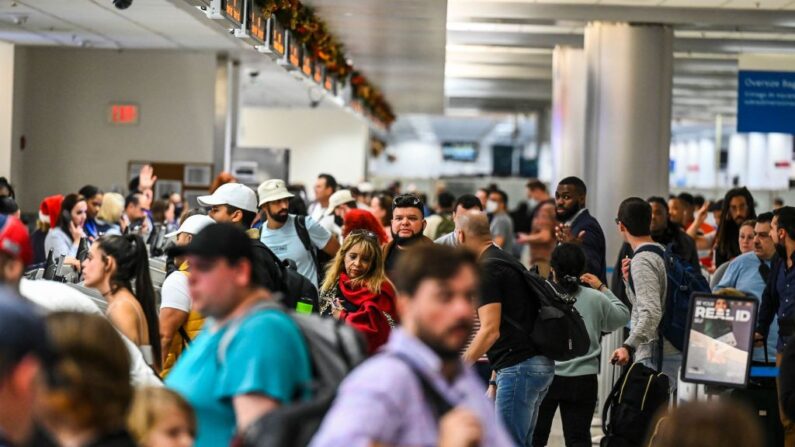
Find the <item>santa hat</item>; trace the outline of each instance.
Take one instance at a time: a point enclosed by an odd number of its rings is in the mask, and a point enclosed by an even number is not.
[[[50,228],[54,228],[60,215],[62,203],[64,199],[64,195],[55,195],[47,197],[41,202],[39,212],[39,220],[50,225]]]

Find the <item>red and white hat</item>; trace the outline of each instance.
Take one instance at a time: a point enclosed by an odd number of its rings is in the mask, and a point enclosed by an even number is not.
[[[47,197],[41,202],[39,212],[39,220],[50,225],[50,228],[54,228],[60,214],[62,204],[64,197],[63,195],[55,195]]]

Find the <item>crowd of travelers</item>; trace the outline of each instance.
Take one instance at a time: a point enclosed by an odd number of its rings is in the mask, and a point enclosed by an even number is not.
[[[668,377],[671,398],[644,435],[644,446],[761,446],[763,434],[752,413],[723,399],[681,404],[674,398],[683,360],[681,341],[669,331],[672,264],[709,282],[711,290],[758,299],[754,360],[779,365],[778,395],[786,446],[795,446],[795,343],[789,343],[795,324],[795,208],[778,203],[774,209],[761,213],[747,188],[733,188],[716,202],[686,193],[667,197],[628,197],[616,208],[614,222],[599,222],[587,209],[588,186],[576,176],[560,180],[551,194],[545,182],[530,180],[520,206],[511,208],[508,194],[494,185],[461,195],[439,190],[433,208],[424,194],[402,192],[399,182],[380,192],[367,183],[345,187],[329,174],[318,175],[311,204],[300,190],[276,178],[252,188],[224,173],[192,209],[178,193],[155,198],[156,174],[145,165],[124,196],[89,184],[74,192],[43,198],[37,214],[22,214],[11,182],[0,178],[0,403],[0,446],[306,446],[546,446],[559,409],[566,446],[592,446],[592,423],[597,412],[603,335],[621,330],[623,343],[608,355],[615,368],[644,367]],[[560,299],[582,328],[566,345],[543,317],[550,307],[549,295]],[[79,287],[36,276],[57,261],[77,280]],[[624,243],[614,263],[606,258],[605,232],[618,232]],[[165,278],[158,281],[152,274],[155,264],[164,265]]]

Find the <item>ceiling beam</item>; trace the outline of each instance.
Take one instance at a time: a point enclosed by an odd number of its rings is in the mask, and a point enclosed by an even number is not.
[[[494,19],[498,20],[525,17],[535,20],[578,21],[582,22],[595,21],[605,21],[639,23],[668,24],[672,25],[685,24],[692,26],[724,26],[731,27],[746,26],[795,28],[795,11],[739,9],[655,7],[620,5],[598,5],[506,2],[474,1],[451,1],[448,10],[448,20]]]

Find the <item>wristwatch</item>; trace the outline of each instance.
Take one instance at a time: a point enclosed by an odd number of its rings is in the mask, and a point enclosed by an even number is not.
[[[493,380],[490,380],[489,382],[489,386],[495,386],[495,387],[497,386],[497,382]]]

